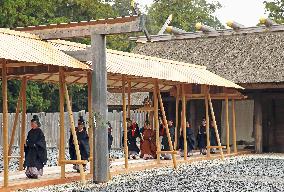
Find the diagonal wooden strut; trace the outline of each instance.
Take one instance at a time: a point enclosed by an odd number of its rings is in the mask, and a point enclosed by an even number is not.
[[[67,106],[67,108],[69,116],[70,123],[72,136],[73,136],[73,140],[75,147],[75,148],[77,159],[78,160],[80,161],[81,160],[81,156],[76,133],[75,126],[74,122],[73,115],[70,102],[67,86],[65,81],[63,84],[64,88],[64,92]],[[85,175],[84,171],[83,166],[82,164],[79,164],[80,175],[82,182],[85,182]]]
[[[15,118],[13,124],[12,132],[9,145],[8,155],[10,156],[12,151],[12,145],[14,144],[14,140],[17,126],[19,118],[20,108],[21,110],[22,97],[23,93],[24,85],[23,81],[22,81],[20,90],[17,102],[16,109]]]
[[[161,94],[159,88],[157,90],[158,96],[160,107],[162,114],[163,118],[163,122],[165,126],[166,130],[166,133],[167,135],[170,148],[170,151],[174,151],[173,144],[172,144],[170,135],[169,131],[168,124],[165,113],[162,99]],[[173,152],[172,156],[174,167],[175,168],[177,168],[176,156]]]
[[[218,130],[217,126],[214,112],[212,103],[209,91],[208,90],[207,94],[209,105],[211,112],[211,114],[214,126],[216,136],[217,140],[218,146],[221,147],[221,144]],[[224,158],[223,150],[224,149],[220,148],[221,159],[223,160]]]

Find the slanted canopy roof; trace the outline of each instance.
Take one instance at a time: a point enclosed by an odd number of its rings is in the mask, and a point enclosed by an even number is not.
[[[108,88],[113,90],[118,89],[122,86],[121,79],[122,75],[125,75],[129,77],[133,83],[132,90],[148,91],[153,89],[153,79],[159,79],[165,87],[161,87],[162,91],[167,91],[171,89],[173,85],[180,83],[195,84],[201,84],[241,89],[243,88],[236,84],[210,72],[203,66],[196,65],[164,59],[119,51],[116,51],[108,49],[106,58],[107,62],[108,80]],[[82,44],[60,40],[53,40],[49,41],[52,45],[60,50],[64,51],[73,56],[78,51],[86,50],[87,63],[91,64],[90,58],[89,46]],[[85,52],[79,52],[82,54]]]
[[[90,70],[89,65],[85,64],[57,49],[48,43],[41,40],[38,36],[22,32],[19,32],[7,29],[0,29],[0,57],[1,63],[6,62],[9,69],[7,75],[11,78],[18,78],[25,75],[31,79],[35,78],[38,80],[49,80],[58,81],[58,71],[59,67],[64,67],[68,72]],[[50,75],[50,79],[46,79],[42,74]]]

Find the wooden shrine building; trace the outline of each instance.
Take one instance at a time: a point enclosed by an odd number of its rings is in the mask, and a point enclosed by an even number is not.
[[[239,132],[238,143],[255,144],[255,148],[257,152],[284,152],[284,124],[282,116],[284,112],[284,73],[283,69],[284,65],[284,25],[269,25],[265,23],[266,26],[262,25],[255,27],[237,27],[232,29],[228,29],[190,32],[185,32],[178,34],[172,34],[155,35],[151,36],[152,43],[145,43],[146,37],[132,38],[140,44],[135,48],[134,53],[191,63],[203,65],[209,70],[244,87],[241,92],[249,97],[246,101],[240,101],[236,102],[237,116],[243,120],[237,123],[237,128]],[[200,121],[200,117],[205,113],[197,107],[202,103],[197,101],[189,102],[192,117],[190,117],[196,127]],[[167,107],[170,110],[174,108],[174,99],[169,95],[165,95],[163,100],[167,101]],[[224,114],[224,102],[218,101],[215,104],[215,108],[220,114]],[[217,122],[222,128],[221,132],[224,132],[224,116],[222,115],[217,117]],[[222,133],[222,139],[226,135]]]

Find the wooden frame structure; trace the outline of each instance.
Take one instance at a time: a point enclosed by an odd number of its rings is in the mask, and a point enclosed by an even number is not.
[[[203,100],[204,98],[205,104],[205,108],[206,130],[207,154],[208,157],[210,157],[210,149],[215,148],[219,148],[222,159],[224,158],[223,151],[222,149],[225,148],[227,149],[227,154],[230,154],[230,142],[229,111],[229,98],[232,102],[232,121],[233,143],[233,149],[234,153],[237,153],[236,134],[236,123],[235,104],[235,100],[247,99],[247,97],[242,95],[238,91],[226,88],[221,89],[217,87],[213,87],[212,93],[210,93],[210,87],[205,85],[197,86],[187,85],[186,89],[187,93],[185,91],[184,85],[181,85],[182,108],[182,119],[181,128],[183,131],[183,137],[185,138],[186,134],[186,129],[184,125],[186,121],[185,113],[186,109],[184,109],[186,100],[192,99],[197,100]],[[225,100],[225,112],[226,134],[226,147],[221,145],[220,138],[218,131],[215,115],[212,102],[213,99],[218,100]],[[210,120],[209,112],[211,115],[214,130],[216,134],[217,146],[210,146],[210,134],[209,132]],[[171,95],[175,96],[177,101],[179,96],[179,85],[174,89],[172,90]],[[187,145],[184,145],[184,151],[187,151]],[[187,156],[186,152],[184,152],[184,156]],[[184,158],[185,161],[188,158],[184,157]],[[175,114],[178,114],[177,110]],[[184,138],[184,143],[186,141]],[[175,109],[178,110],[178,108]]]
[[[39,35],[45,39],[54,38],[54,36],[48,36],[52,30],[59,30],[60,38],[70,37],[74,31],[78,33],[78,29],[85,30],[87,36],[91,35],[92,39],[92,49],[97,51],[92,54],[91,58],[95,72],[91,73],[90,67],[86,64],[76,63],[75,67],[67,65],[57,65],[54,63],[47,65],[40,64],[34,61],[20,62],[13,60],[6,59],[1,61],[3,87],[2,91],[3,97],[3,127],[4,132],[3,136],[4,150],[4,187],[8,187],[8,148],[7,95],[7,79],[23,79],[23,84],[21,96],[23,101],[22,106],[22,114],[23,122],[25,121],[26,101],[25,96],[26,82],[29,80],[36,80],[60,83],[60,143],[59,162],[61,169],[61,178],[65,178],[65,164],[79,164],[81,180],[85,182],[85,175],[82,164],[87,162],[81,159],[75,129],[71,106],[67,87],[67,83],[88,83],[88,108],[90,113],[89,122],[93,121],[93,116],[95,116],[97,126],[104,126],[105,113],[106,107],[106,95],[107,84],[109,85],[108,90],[114,92],[122,92],[123,96],[123,108],[124,130],[126,130],[126,118],[127,114],[126,103],[126,86],[128,83],[128,115],[129,117],[130,97],[131,91],[135,92],[140,91],[154,91],[154,118],[155,126],[158,126],[158,111],[159,105],[161,111],[170,147],[170,151],[161,151],[159,146],[160,142],[158,136],[156,141],[158,146],[157,155],[159,157],[161,153],[168,153],[172,154],[173,160],[173,166],[177,168],[176,157],[176,153],[174,145],[172,144],[161,94],[162,91],[169,91],[176,86],[182,87],[182,109],[183,117],[182,122],[185,135],[186,133],[186,100],[187,96],[185,86],[193,84],[192,79],[188,80],[186,75],[183,74],[184,79],[166,79],[165,73],[153,74],[147,69],[144,70],[145,76],[141,75],[141,71],[117,71],[117,69],[113,69],[109,72],[107,78],[105,43],[105,35],[145,30],[143,20],[139,17],[133,16],[126,19],[106,21],[104,23],[93,28],[90,23],[78,24],[74,27],[62,26],[60,30],[53,26],[47,27],[47,31],[41,31],[41,29],[34,28],[30,30],[26,29],[20,29],[23,31],[28,31]],[[94,144],[94,156],[90,158],[94,179],[97,182],[106,182],[109,178],[109,163],[105,154],[107,154],[106,135],[106,130],[100,129],[96,127],[92,133],[93,126],[90,122],[89,133],[93,134],[90,138],[90,146]],[[150,58],[145,56],[134,56],[141,60],[152,60],[153,62],[166,64],[172,67],[192,67],[193,71],[197,77],[194,81],[198,84],[202,84],[202,80],[199,76],[204,73],[208,74],[222,81],[223,85],[230,87],[241,88],[235,84],[226,80],[213,75],[203,67],[195,65],[190,65],[173,61],[170,62],[166,60]],[[68,114],[71,124],[71,130],[73,137],[78,160],[65,160],[64,151],[64,143],[65,139],[63,135],[65,129],[63,120],[64,102],[66,103]],[[210,95],[203,92],[197,95],[191,94],[192,99],[197,99],[207,96],[212,116],[214,118],[214,113]],[[222,99],[223,95],[217,94],[211,97],[214,99]],[[21,149],[22,150],[24,143],[25,134],[22,134]],[[125,168],[128,169],[128,158],[125,158]],[[164,69],[169,73],[173,72],[171,68],[165,68]],[[117,51],[112,51],[112,54],[119,55]],[[125,157],[127,157],[127,146],[125,149]],[[21,163],[23,158],[23,151],[21,151]],[[130,56],[124,53],[125,59]],[[68,32],[64,33],[65,28],[68,28]],[[22,126],[22,133],[26,130]],[[233,95],[225,95],[231,98]],[[100,146],[104,150],[98,150]],[[125,146],[128,145],[124,140]],[[214,129],[217,130],[216,124]],[[234,94],[233,97],[238,97]]]

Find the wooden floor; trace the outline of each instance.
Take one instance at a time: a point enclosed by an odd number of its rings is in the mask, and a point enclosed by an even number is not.
[[[0,191],[13,191],[19,189],[25,189],[50,185],[58,184],[62,184],[66,183],[80,180],[79,172],[78,174],[72,169],[72,165],[66,165],[66,178],[62,179],[60,177],[60,166],[48,167],[44,168],[44,174],[41,178],[37,179],[30,179],[26,178],[24,171],[18,171],[9,173],[9,188],[3,188],[3,172],[0,176]],[[129,160],[129,169],[127,170],[124,169],[124,159],[118,159],[111,162],[111,167],[110,171],[112,176],[119,174],[126,173],[148,169],[169,166],[173,166],[172,160],[161,160],[159,165],[156,160],[145,160],[141,159],[135,160]],[[185,163],[189,163],[197,161],[220,158],[220,154],[212,154],[210,158],[206,156],[200,155],[197,151],[193,156],[189,157],[186,162],[181,156],[177,155],[177,160],[178,164]],[[233,153],[229,154],[229,155],[224,152],[226,158],[227,157],[252,153],[252,151],[244,150],[240,150],[237,154]],[[91,179],[93,175],[87,174],[87,179]]]

